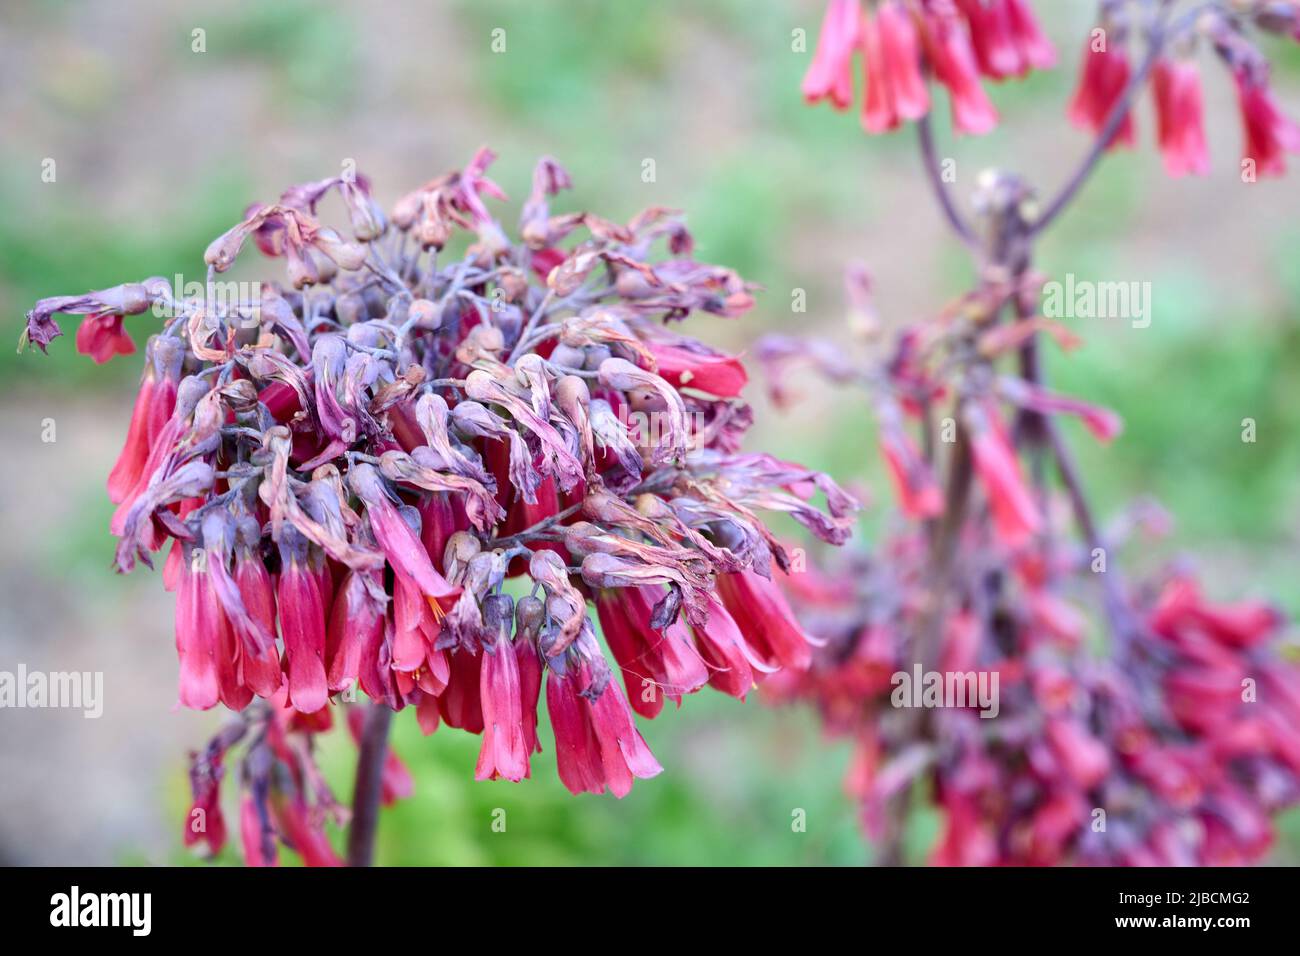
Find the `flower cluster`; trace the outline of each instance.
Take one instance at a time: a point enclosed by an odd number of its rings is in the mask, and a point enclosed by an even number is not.
[[[1300,128],[1280,111],[1270,90],[1270,63],[1249,37],[1252,30],[1300,39],[1300,3],[1254,2],[1229,6],[1207,5],[1178,20],[1145,24],[1145,31],[1152,36],[1154,56],[1149,56],[1150,85],[1157,121],[1157,141],[1167,173],[1172,176],[1209,173],[1210,163],[1204,127],[1201,81],[1195,57],[1200,43],[1208,44],[1232,76],[1243,127],[1242,160],[1250,164],[1253,176],[1281,175],[1285,170],[1285,153],[1300,152]],[[1129,35],[1135,30],[1133,5],[1117,0],[1106,0],[1101,4],[1100,23],[1086,42],[1078,85],[1067,112],[1074,125],[1096,132],[1102,131],[1131,82],[1142,82],[1130,64]],[[1131,111],[1124,111],[1107,148],[1132,147],[1136,144],[1136,125]]]
[[[999,81],[1056,65],[1056,51],[1041,31],[1027,0],[883,0],[863,6],[862,0],[831,0],[824,18],[818,44],[801,86],[806,100],[812,103],[827,97],[837,109],[846,109],[854,103],[854,53],[861,52],[865,68],[861,123],[868,133],[880,133],[928,116],[932,101],[926,77],[930,73],[949,92],[953,127],[957,133],[984,134],[995,128],[999,116],[983,87],[981,77]]]
[[[1173,176],[1208,173],[1209,157],[1204,129],[1201,83],[1195,57],[1199,44],[1208,44],[1229,71],[1236,90],[1243,127],[1243,159],[1249,161],[1251,176],[1277,175],[1285,171],[1285,153],[1300,152],[1300,128],[1280,111],[1269,88],[1270,63],[1250,38],[1254,32],[1300,39],[1300,4],[1290,0],[1247,0],[1241,3],[1200,4],[1174,17],[1174,4],[1148,4],[1127,0],[1100,0],[1098,22],[1085,43],[1078,84],[1067,111],[1075,126],[1107,134],[1106,149],[1136,145],[1136,125],[1130,110],[1116,108],[1134,86],[1149,78],[1157,119],[1157,141],[1167,171]],[[1056,55],[1025,0],[878,0],[830,0],[816,49],[803,81],[803,94],[810,103],[828,98],[837,109],[847,109],[854,101],[854,55],[860,51],[865,62],[862,125],[867,132],[880,133],[928,116],[932,101],[926,76],[932,75],[949,93],[954,131],[980,135],[994,128],[999,117],[980,80],[999,81],[1056,65]],[[1135,34],[1148,39],[1148,51],[1135,70],[1130,53]]]
[[[327,836],[327,823],[346,824],[352,813],[336,799],[315,760],[316,735],[332,730],[334,718],[330,708],[306,715],[287,705],[284,688],[268,701],[257,701],[236,715],[211,739],[203,751],[191,753],[190,779],[193,801],[185,822],[183,841],[188,848],[200,845],[208,857],[217,855],[227,843],[228,830],[221,804],[221,788],[225,773],[224,760],[237,745],[245,749],[240,761],[239,835],[245,861],[252,866],[277,866],[281,844],[294,850],[307,866],[341,866],[344,862]],[[415,786],[407,767],[389,750],[381,767],[380,799],[384,807],[412,794]],[[357,706],[347,706],[346,715],[350,735],[359,742],[364,726],[364,712]]]
[[[1268,63],[1246,37],[1251,29],[1300,38],[1300,5],[1292,1],[1181,5],[1102,0],[1099,27],[1091,35],[1069,117],[1096,134],[1092,147],[1061,191],[1043,208],[1022,178],[999,169],[980,174],[974,199],[978,222],[968,222],[945,188],[927,126],[921,128],[921,157],[948,223],[979,262],[977,287],[931,319],[886,335],[873,313],[865,270],[849,270],[848,293],[871,354],[859,362],[831,343],[776,336],[759,348],[780,402],[791,362],[808,363],[833,382],[865,388],[876,417],[879,450],[899,508],[875,554],[856,553],[786,581],[801,621],[824,642],[807,672],[782,674],[766,685],[776,698],[814,701],[830,730],[858,742],[847,784],[886,862],[901,862],[906,816],[922,804],[938,811],[944,823],[930,860],[943,864],[1242,864],[1260,859],[1272,843],[1272,815],[1300,800],[1300,670],[1283,652],[1283,615],[1265,602],[1217,603],[1206,598],[1186,567],[1166,568],[1141,583],[1126,582],[1110,556],[1137,528],[1158,532],[1164,523],[1157,510],[1138,511],[1115,528],[1099,527],[1058,420],[1073,416],[1100,442],[1114,439],[1123,424],[1114,413],[1045,387],[1040,349],[1051,342],[1067,351],[1079,342],[1071,330],[1039,313],[1045,277],[1033,270],[1034,242],[1072,201],[1109,147],[1134,142],[1133,103],[1150,78],[1165,165],[1174,175],[1207,170],[1199,78],[1188,56],[1206,39],[1232,70],[1246,131],[1243,179],[1284,172],[1283,153],[1300,149],[1300,129],[1281,115],[1268,90]],[[803,92],[847,106],[853,95],[848,65],[859,43],[868,59],[866,126],[872,132],[927,115],[926,68],[952,93],[957,131],[980,131],[966,116],[991,117],[969,67],[958,84],[935,40],[940,13],[963,12],[968,35],[954,30],[963,59],[994,79],[1026,70],[1045,47],[1022,5],[1011,0],[883,0],[864,12],[856,2],[833,3]],[[1144,58],[1132,70],[1126,53],[1131,32],[1145,38]],[[874,110],[883,97],[895,110],[884,122]]]
[[[1041,275],[1020,288],[988,286],[945,311],[946,319],[906,329],[876,361],[857,365],[825,344],[775,337],[759,347],[775,381],[787,379],[790,362],[810,362],[830,379],[864,386],[875,405],[880,452],[902,518],[872,554],[847,554],[827,568],[785,578],[803,625],[825,642],[808,671],[783,673],[764,687],[777,700],[812,700],[831,731],[857,741],[846,788],[860,802],[865,829],[875,838],[897,839],[908,801],[921,792],[944,817],[943,832],[930,861],[948,865],[1087,863],[1161,865],[1243,863],[1258,860],[1272,842],[1271,814],[1300,800],[1300,669],[1277,654],[1284,619],[1266,603],[1214,604],[1186,570],[1167,571],[1140,587],[1124,589],[1106,556],[1130,531],[1114,528],[1103,549],[1062,534],[1047,487],[1029,478],[1020,461],[1036,428],[1057,437],[1055,417],[1073,415],[1100,441],[1112,439],[1121,426],[1115,414],[993,369],[994,362],[1035,331],[1049,331],[1068,347],[1077,340],[1024,307],[1037,299]],[[921,664],[928,672],[965,681],[967,695],[955,703],[937,696],[917,712],[900,688]],[[1113,641],[1101,656],[1089,617],[1081,608],[1101,587]],[[953,443],[940,459],[933,410],[946,398],[954,401]],[[972,480],[964,494],[950,498],[935,475],[940,463]],[[982,710],[973,687],[996,674],[994,706]],[[1136,512],[1127,527],[1161,532],[1161,514]],[[1018,300],[1021,317],[1007,326],[995,318]]]
[[[693,311],[736,317],[752,305],[751,287],[732,271],[692,259],[692,238],[676,213],[652,207],[624,226],[587,213],[552,213],[550,198],[570,184],[566,171],[550,158],[539,161],[513,242],[484,203],[505,196],[486,173],[494,155],[482,149],[465,168],[427,182],[383,214],[360,175],[292,186],[274,203],[256,206],[207,248],[208,280],[202,294],[179,298],[160,278],[41,302],[29,313],[26,338],[43,349],[58,334],[55,313],[84,314],[77,348],[99,361],[134,350],[122,319],[152,310],[169,318],[147,344],[145,369],[124,449],[108,480],[121,572],[166,550],[164,584],[175,593],[180,703],[200,710],[222,703],[261,728],[240,775],[253,805],[244,822],[304,847],[303,820],[319,824],[313,774],[293,733],[319,731],[327,703],[360,691],[394,711],[411,706],[426,734],[442,723],[483,736],[476,778],[522,780],[538,750],[537,710],[544,681],[561,779],[571,791],[627,793],[634,779],[661,771],[633,723],[707,684],[742,699],[767,673],[808,664],[811,650],[770,576],[789,559],[756,512],[786,513],[833,544],[847,538],[857,504],[823,475],[738,447],[753,415],[738,395],[747,378],[740,362],[674,330]],[[222,283],[248,241],[286,267],[288,282]],[[615,683],[588,613],[592,603],[627,690]],[[337,198],[348,216],[345,233],[323,224],[317,207]],[[195,780],[212,781],[226,746],[215,746]],[[249,859],[269,860],[273,849],[253,843]]]

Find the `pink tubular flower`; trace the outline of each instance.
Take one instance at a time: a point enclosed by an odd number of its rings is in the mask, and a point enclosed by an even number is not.
[[[921,73],[917,32],[910,15],[896,0],[886,0],[878,7],[875,21],[865,12],[861,19],[860,37],[866,65],[866,88],[862,119],[864,129],[873,134],[897,128],[901,120],[916,120],[929,111],[929,93]]]
[[[280,830],[291,847],[299,853],[307,867],[343,867],[343,862],[331,845],[321,824],[300,796],[273,802],[272,810]]]
[[[956,132],[977,135],[989,132],[996,126],[998,115],[980,82],[977,62],[967,33],[956,11],[947,0],[940,0],[924,7],[922,36],[927,54],[937,79],[946,87],[950,95],[953,126]]]
[[[720,397],[737,398],[749,379],[740,358],[710,350],[692,349],[678,345],[650,342],[648,346],[656,361],[658,374],[674,386],[690,388]]]
[[[1086,44],[1078,86],[1068,109],[1068,117],[1075,126],[1099,133],[1106,122],[1112,109],[1121,99],[1129,81],[1131,71],[1127,54],[1122,44],[1122,37],[1104,35],[1099,40],[1090,38]],[[1107,148],[1112,149],[1121,146],[1132,147],[1137,143],[1132,111],[1128,111]]]
[[[1243,66],[1233,70],[1244,134],[1243,162],[1253,161],[1257,175],[1282,175],[1286,169],[1285,153],[1300,153],[1300,126],[1283,114],[1275,102],[1268,84],[1267,74]]]
[[[406,575],[394,572],[392,612],[393,636],[391,650],[391,667],[398,675],[408,675],[411,682],[431,694],[440,694],[448,681],[449,669],[445,652],[434,645],[441,630],[429,604],[424,600],[418,587]]]
[[[708,682],[708,671],[691,641],[689,633],[680,621],[660,632],[651,623],[654,607],[662,597],[654,588],[620,587],[598,591],[595,601],[602,629],[609,647],[622,671],[628,696],[634,710],[643,717],[652,718],[660,712],[664,698],[674,699],[680,706],[682,695],[692,693]]]
[[[363,464],[349,470],[349,480],[353,489],[367,506],[375,538],[394,569],[413,581],[427,600],[436,617],[441,618],[460,594],[460,589],[448,583],[435,568],[419,538],[389,499],[382,485],[382,480],[373,466]]]
[[[237,545],[235,553],[235,580],[242,600],[250,617],[257,622],[265,633],[273,636],[276,632],[275,592],[271,577],[261,558],[247,547]],[[262,653],[246,653],[241,660],[241,672],[244,683],[258,696],[270,698],[279,688],[283,679],[278,652],[273,641]]]
[[[177,389],[185,355],[180,340],[170,337],[156,336],[151,338],[146,348],[147,359],[123,448],[109,476],[107,484],[110,500],[119,505],[140,481],[151,451],[170,417],[175,406]]]
[[[717,594],[745,637],[770,665],[776,664],[798,670],[805,670],[812,660],[812,647],[806,634],[800,626],[779,587],[773,582],[747,570],[719,575],[717,579]]]
[[[524,741],[527,755],[540,752],[542,748],[537,736],[537,714],[540,695],[542,675],[542,665],[540,656],[532,639],[526,635],[520,635],[513,644],[519,676]]]
[[[1013,35],[1009,8],[1002,0],[956,0],[969,25],[972,44],[981,73],[991,78],[999,80],[1024,73],[1027,67],[1022,60],[1020,50]]]
[[[749,692],[764,675],[775,672],[777,668],[769,665],[752,649],[732,616],[716,597],[711,594],[707,597],[708,619],[704,626],[695,628],[696,643],[702,658],[710,669],[708,684],[714,688],[743,701]]]
[[[1057,57],[1055,48],[1043,33],[1027,0],[1003,0],[1009,20],[1012,36],[1019,49],[1023,65],[1038,70],[1050,69],[1056,65]]]
[[[484,610],[485,624],[480,675],[480,697],[484,728],[483,738],[475,774],[477,780],[502,778],[517,782],[529,776],[530,743],[526,731],[523,710],[523,693],[518,658],[509,636],[513,607],[509,595],[495,595],[488,598]]]
[[[290,529],[286,529],[281,544],[281,568],[277,591],[279,614],[287,664],[289,699],[295,709],[303,713],[312,713],[324,707],[329,699],[324,662],[326,643],[326,624],[324,600],[318,579],[310,567],[306,544]]]
[[[1040,527],[1040,518],[1037,506],[1024,481],[1019,462],[1003,428],[994,418],[968,406],[967,417],[971,432],[971,451],[975,469],[988,497],[995,530],[998,536],[1009,549],[1020,548]]]
[[[1194,635],[1206,635],[1221,645],[1238,649],[1247,649],[1256,646],[1275,634],[1284,622],[1282,614],[1273,606],[1263,602],[1249,601],[1217,605],[1206,601],[1193,578],[1178,575],[1166,585],[1152,614],[1151,625],[1156,633],[1172,641],[1185,642]]]
[[[547,679],[547,703],[556,739],[557,765],[562,782],[573,793],[602,793],[606,787],[620,799],[629,792],[634,778],[651,778],[663,770],[632,723],[632,713],[622,692],[614,681],[608,681],[602,690],[593,687],[590,665],[582,664],[575,672],[561,678],[552,668]]]
[[[196,765],[191,772],[191,781],[193,800],[186,822],[183,838],[184,845],[188,847],[201,842],[206,843],[209,856],[217,855],[225,845],[227,833],[225,821],[220,806],[220,782],[222,771],[220,755],[215,755],[212,759]]]
[[[342,691],[357,684],[366,648],[375,644],[382,638],[384,627],[384,611],[366,591],[360,575],[367,572],[349,571],[342,581],[332,607],[327,631],[327,674],[329,691]]]
[[[481,697],[481,682],[482,652],[462,647],[446,655],[448,660],[449,672],[446,689],[437,696],[439,716],[449,726],[465,730],[471,733],[482,733],[484,726]]]
[[[124,315],[112,312],[103,312],[87,315],[78,330],[76,337],[76,348],[79,353],[90,356],[96,364],[103,364],[117,355],[127,355],[135,353],[135,345],[131,338],[123,329]]]
[[[901,506],[905,514],[913,518],[923,519],[938,516],[943,510],[943,497],[933,473],[919,453],[915,443],[904,427],[896,410],[886,407],[881,411],[878,443]]]
[[[176,595],[175,618],[176,643],[180,666],[178,699],[183,707],[202,710],[210,708],[218,702],[220,691],[218,672],[218,656],[222,651],[222,632],[226,627],[220,606],[207,575],[191,567],[190,561],[181,560],[180,577]]]
[[[1155,66],[1151,77],[1157,117],[1158,141],[1167,174],[1177,177],[1190,174],[1201,175],[1208,173],[1210,164],[1203,123],[1203,104],[1199,72],[1192,61],[1161,59]]]
[[[919,39],[916,26],[908,9],[898,0],[887,0],[878,7],[878,23],[891,97],[898,117],[904,120],[917,120],[929,111],[930,103],[929,91],[921,72]]]
[[[599,744],[589,717],[589,702],[579,695],[577,676],[561,677],[552,669],[548,670],[546,698],[548,711],[555,737],[557,770],[563,784],[572,793],[600,793],[604,791],[605,779]]]
[[[1056,53],[1051,43],[1043,34],[1032,11],[1024,0],[958,0],[958,5],[968,21],[973,45],[981,72],[997,81],[1012,76],[1022,76],[1031,69],[1047,69],[1055,65]]]
[[[860,10],[859,0],[831,0],[825,12],[816,49],[802,83],[802,91],[806,101],[811,104],[828,97],[835,108],[845,110],[852,104],[854,89],[852,58],[858,41]]]

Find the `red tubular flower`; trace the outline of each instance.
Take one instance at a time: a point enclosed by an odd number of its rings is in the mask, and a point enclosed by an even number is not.
[[[119,505],[141,480],[151,451],[162,432],[173,411],[185,353],[180,340],[172,337],[156,336],[151,338],[146,350],[147,359],[124,445],[118,459],[110,473],[107,484],[110,501]]]
[[[934,517],[942,513],[944,505],[942,493],[930,468],[922,458],[916,445],[895,414],[881,415],[878,443],[902,509],[908,517],[919,519]]]
[[[947,89],[950,95],[953,126],[956,132],[977,135],[989,132],[996,126],[998,115],[980,82],[977,62],[967,33],[955,9],[949,3],[941,1],[925,5],[923,13],[922,38],[936,77]]]
[[[1023,67],[1041,70],[1053,68],[1058,60],[1054,46],[1043,33],[1031,8],[1026,0],[1003,0],[1003,5],[1007,12],[1012,36],[1019,49]]]
[[[647,345],[656,360],[658,374],[676,387],[686,387],[724,398],[737,398],[749,379],[740,358],[708,350],[692,349],[677,345],[649,341]]]
[[[525,746],[527,755],[542,751],[537,732],[537,714],[542,678],[542,663],[536,647],[531,638],[526,636],[520,636],[513,643],[519,674],[521,705]]]
[[[1231,726],[1235,714],[1242,703],[1242,671],[1203,667],[1183,667],[1167,675],[1163,683],[1167,705],[1171,714],[1185,728],[1196,733],[1215,733]]]
[[[600,746],[589,717],[589,703],[579,695],[580,688],[576,676],[560,677],[554,669],[548,669],[546,701],[555,738],[557,770],[563,784],[572,793],[603,793],[605,780]]]
[[[662,772],[662,767],[654,757],[633,722],[632,712],[616,682],[610,681],[594,702],[588,702],[590,717],[599,745],[606,783],[613,794],[620,798],[630,792],[634,778],[651,778]]]
[[[834,107],[843,110],[852,104],[854,89],[852,58],[858,39],[860,8],[859,0],[831,0],[825,12],[816,49],[802,83],[802,91],[806,101],[810,104],[829,97]]]
[[[1019,47],[1013,34],[1010,10],[1002,0],[957,0],[957,4],[966,18],[969,25],[972,44],[981,72],[988,77],[999,80],[1012,76],[1021,75],[1028,69],[1022,58]]]
[[[481,733],[485,727],[480,695],[481,681],[481,653],[474,652],[464,646],[448,654],[449,674],[446,688],[437,698],[439,714],[448,726],[459,728],[471,733]]]
[[[214,856],[224,847],[227,836],[226,826],[220,805],[221,757],[216,756],[206,764],[202,771],[191,773],[193,800],[190,811],[187,815],[183,841],[188,848],[200,842],[206,843],[209,855]]]
[[[1243,161],[1253,161],[1257,175],[1282,175],[1286,169],[1285,153],[1300,153],[1300,127],[1281,112],[1272,95],[1266,73],[1243,66],[1233,70],[1244,134]]]
[[[1024,481],[1019,462],[1012,446],[1000,424],[990,416],[967,407],[967,417],[971,430],[970,446],[975,469],[988,497],[996,533],[1005,545],[1013,550],[1022,546],[1039,529],[1040,519],[1038,509]]]
[[[654,606],[662,595],[648,589],[633,587],[599,589],[594,600],[606,641],[622,671],[627,694],[633,708],[641,716],[652,719],[661,711],[665,696],[680,703],[683,694],[693,693],[708,681],[708,671],[691,641],[689,633],[680,622],[662,632],[655,630],[651,624]]]
[[[557,766],[562,781],[572,793],[602,793],[607,785],[614,795],[621,798],[630,792],[633,778],[651,778],[663,771],[633,724],[631,710],[616,682],[608,681],[594,702],[589,699],[593,692],[590,667],[583,663],[576,672],[563,677],[551,668],[547,680],[547,703],[556,739]]]
[[[776,672],[778,668],[768,665],[750,646],[733,617],[716,597],[711,594],[707,597],[708,619],[704,626],[695,628],[696,644],[703,659],[710,669],[708,684],[714,688],[743,701],[749,692],[764,675]]]
[[[716,592],[742,633],[770,665],[775,664],[799,670],[806,670],[812,660],[812,647],[808,637],[797,622],[787,601],[776,584],[746,569],[740,572],[718,575]]]
[[[80,326],[76,336],[76,348],[79,353],[90,356],[96,364],[103,364],[117,355],[127,355],[135,353],[135,345],[131,338],[123,329],[124,316],[118,313],[108,312],[88,314]]]
[[[485,639],[482,650],[483,658],[480,675],[480,695],[484,726],[482,743],[474,779],[483,780],[502,778],[517,782],[528,776],[530,749],[524,726],[521,681],[517,657],[508,636],[489,644]]]
[[[1158,140],[1166,172],[1175,177],[1191,174],[1202,175],[1208,173],[1210,164],[1203,123],[1203,103],[1199,72],[1192,61],[1162,59],[1155,64],[1152,76],[1152,88],[1156,107]]]
[[[444,651],[436,648],[435,644],[440,632],[440,627],[432,612],[430,605],[424,600],[417,585],[403,574],[394,573],[392,606],[393,638],[391,648],[391,667],[399,675],[408,676],[412,684],[417,684],[428,693],[436,695],[445,688],[449,677],[449,668]]]
[[[363,572],[349,571],[344,578],[332,607],[327,631],[327,675],[329,691],[341,691],[357,684],[361,669],[361,663],[367,647],[372,646],[382,639],[384,627],[384,611],[368,593],[360,576]]]
[[[235,547],[234,581],[248,616],[271,639],[261,651],[246,642],[241,645],[239,664],[241,681],[253,694],[268,699],[280,688],[283,677],[279,654],[275,644],[276,624],[275,591],[271,577],[261,557],[252,548],[260,537],[260,528],[250,519],[251,529],[246,524]]]
[[[345,865],[330,843],[321,824],[300,796],[274,801],[272,810],[279,829],[289,843],[301,856],[305,865],[312,867],[339,867]]]
[[[1231,604],[1215,605],[1205,601],[1195,580],[1180,574],[1167,583],[1151,615],[1151,628],[1166,639],[1185,643],[1195,635],[1202,634],[1225,646],[1246,649],[1256,646],[1276,633],[1285,619],[1275,606],[1262,602],[1244,601]]]
[[[222,649],[221,631],[226,627],[220,606],[206,575],[193,569],[188,561],[182,561],[176,596],[175,615],[176,643],[180,665],[178,700],[183,707],[201,710],[211,708],[219,700],[220,690],[217,659]]]
[[[887,0],[878,7],[875,21],[865,12],[862,17],[860,35],[866,66],[866,89],[862,120],[864,128],[870,133],[879,133],[897,127],[901,120],[915,120],[926,114],[930,105],[928,89],[920,70],[919,42],[915,26],[908,11],[895,0]]]
[[[1078,830],[1080,820],[1086,818],[1088,807],[1083,798],[1076,789],[1065,787],[1053,790],[1034,812],[1029,828],[1031,843],[1028,852],[1030,860],[1037,865],[1052,865],[1061,859],[1064,849],[1073,839]]]
[[[1129,81],[1131,70],[1126,50],[1116,41],[1122,41],[1122,37],[1104,36],[1100,49],[1092,38],[1086,43],[1078,86],[1068,109],[1068,116],[1073,125],[1099,133],[1113,108],[1121,99]],[[1119,129],[1106,148],[1113,149],[1121,146],[1132,147],[1137,143],[1132,111],[1127,111]]]
[[[363,464],[349,470],[349,481],[353,489],[366,504],[375,538],[394,570],[403,574],[416,584],[429,603],[436,617],[441,618],[454,604],[460,593],[460,589],[449,584],[434,567],[419,538],[388,498],[379,475],[373,466]]]
[[[297,535],[286,529],[281,544],[281,567],[277,590],[279,614],[287,664],[289,699],[295,709],[303,713],[312,713],[324,707],[329,699],[324,662],[326,643],[326,614],[318,579],[310,567],[305,542],[290,540]]]
[[[251,793],[243,793],[240,799],[240,830],[245,862],[248,866],[261,867],[278,865],[278,847],[273,830],[258,808],[257,802]]]
[[[1042,32],[1032,11],[1025,0],[956,0],[970,27],[972,42],[981,72],[994,79],[1000,80],[1012,76],[1023,76],[1031,69],[1049,69],[1057,63],[1055,49]]]
[[[448,538],[457,531],[467,529],[469,524],[463,508],[453,503],[449,495],[444,492],[434,492],[418,508],[421,519],[420,538],[434,566],[440,573],[443,569],[443,555]]]

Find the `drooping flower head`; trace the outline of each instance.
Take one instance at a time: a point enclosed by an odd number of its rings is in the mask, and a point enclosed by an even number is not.
[[[304,745],[330,723],[329,706],[363,693],[380,707],[412,710],[426,734],[444,724],[484,737],[475,777],[518,781],[530,775],[543,683],[554,719],[562,780],[576,792],[607,789],[618,795],[661,769],[633,724],[709,684],[739,698],[779,668],[807,666],[811,649],[771,579],[791,560],[758,515],[787,513],[829,542],[843,542],[854,520],[855,502],[823,475],[736,448],[754,416],[740,396],[748,378],[741,362],[677,330],[692,312],[737,316],[752,305],[751,287],[732,271],[692,259],[692,240],[679,216],[654,208],[621,225],[587,213],[552,213],[551,201],[571,180],[554,159],[540,161],[513,241],[487,205],[505,195],[486,173],[494,154],[482,149],[465,168],[428,181],[382,214],[364,177],[327,179],[288,188],[276,202],[256,204],[205,252],[215,284],[249,245],[286,267],[287,282],[265,281],[228,296],[177,298],[160,279],[40,302],[29,315],[27,338],[43,347],[58,334],[56,312],[89,315],[84,347],[98,359],[125,348],[118,330],[151,307],[168,317],[147,348],[147,366],[124,450],[109,482],[122,572],[168,548],[163,580],[176,592],[180,703],[198,709],[222,704],[244,715],[242,740],[240,828],[249,862],[274,863],[281,842],[312,863],[338,862],[322,825],[337,816]],[[230,742],[205,760],[196,778],[196,808],[213,810]],[[331,193],[341,199],[349,225],[338,231],[318,218],[318,204]],[[615,681],[589,614],[593,603],[626,689]],[[514,603],[503,588],[519,574],[531,578],[533,593]],[[410,787],[390,765],[383,784],[393,798]],[[444,258],[462,233],[462,253]]]

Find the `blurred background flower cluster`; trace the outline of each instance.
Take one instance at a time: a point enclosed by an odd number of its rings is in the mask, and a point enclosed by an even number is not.
[[[0,320],[13,342],[34,299],[156,275],[199,282],[204,245],[285,184],[335,175],[349,159],[377,183],[417,183],[455,166],[484,142],[501,153],[499,182],[524,183],[538,154],[559,156],[576,183],[562,204],[625,219],[650,204],[687,209],[699,259],[723,263],[763,286],[757,309],[739,321],[707,317],[695,332],[711,344],[742,351],[770,330],[847,336],[842,271],[849,258],[867,263],[884,323],[927,316],[970,283],[965,254],[949,240],[915,161],[912,136],[868,140],[852,121],[803,107],[798,86],[816,37],[823,4],[804,0],[601,0],[323,3],[65,2],[5,5],[0,20]],[[1069,357],[1050,356],[1055,386],[1120,411],[1127,430],[1109,449],[1078,443],[1101,512],[1112,516],[1136,497],[1158,500],[1176,521],[1171,536],[1137,556],[1143,563],[1189,550],[1214,597],[1270,596],[1300,615],[1300,191],[1295,178],[1241,184],[1230,83],[1206,80],[1213,173],[1205,179],[1168,180],[1153,149],[1114,155],[1040,252],[1039,267],[1057,277],[1152,282],[1152,324],[1140,330],[1116,319],[1070,320],[1086,344]],[[0,863],[178,863],[187,790],[183,750],[202,746],[220,715],[174,712],[171,599],[146,574],[116,578],[103,482],[120,446],[140,365],[129,358],[98,369],[61,340],[46,358],[0,350],[0,524],[0,669],[104,671],[104,717],[89,721],[75,710],[0,712]],[[668,772],[622,799],[569,796],[547,766],[523,784],[472,782],[478,740],[465,735],[420,736],[412,713],[398,716],[394,746],[414,773],[417,794],[385,813],[378,862],[457,864],[854,864],[872,859],[842,787],[848,744],[823,740],[812,714],[704,694],[681,714],[640,727]],[[966,194],[985,165],[1008,164],[1049,192],[1088,143],[1063,117],[1091,4],[1045,4],[1041,20],[1062,54],[1061,67],[990,91],[1005,120],[989,137],[939,142]],[[793,414],[761,414],[750,443],[885,494],[863,405],[812,380],[784,384],[807,398]],[[1300,46],[1273,49],[1278,99],[1293,111],[1300,98]],[[341,738],[322,757],[341,797],[347,795],[352,748]],[[1300,815],[1284,818],[1276,862],[1300,862]],[[918,852],[934,840],[937,822],[919,817],[907,829]],[[867,508],[862,533],[876,534],[883,510]],[[1149,104],[1142,104],[1138,136],[1153,136]],[[1257,441],[1242,443],[1242,419],[1257,422]],[[150,315],[127,320],[143,342]],[[493,831],[495,809],[506,810],[506,832]],[[54,159],[55,181],[41,181],[44,160]],[[746,397],[765,403],[759,380]]]

